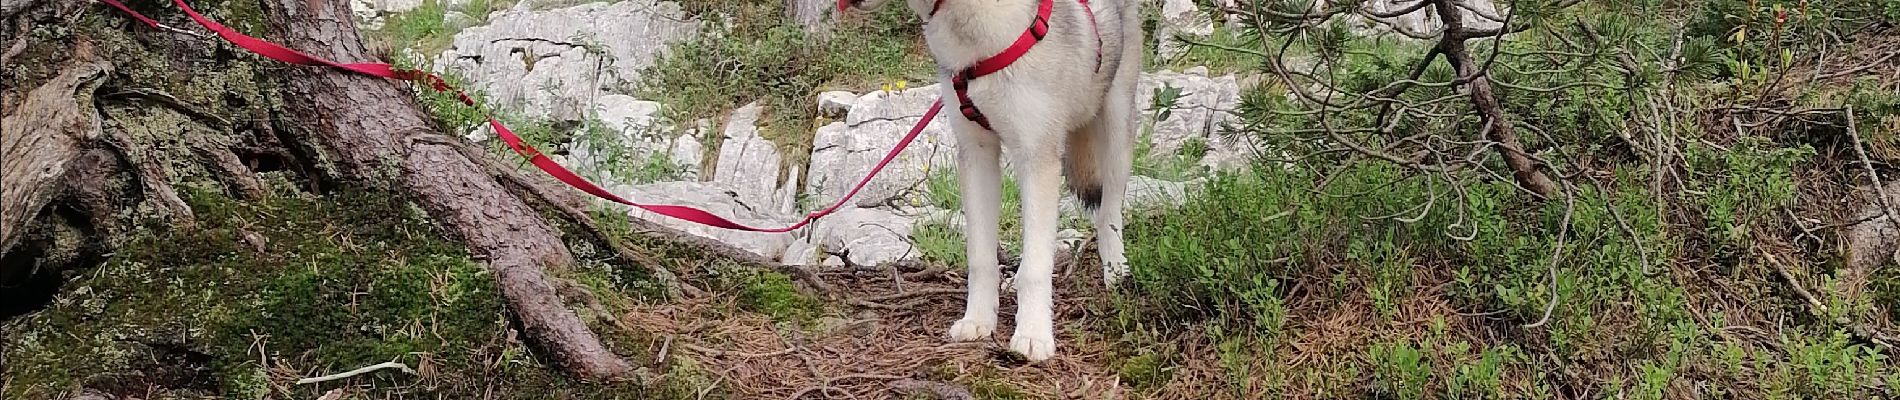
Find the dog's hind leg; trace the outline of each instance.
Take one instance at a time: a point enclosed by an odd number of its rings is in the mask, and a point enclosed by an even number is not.
[[[958,129],[958,177],[966,223],[967,294],[965,315],[950,328],[949,337],[955,341],[975,341],[988,339],[996,329],[1000,286],[998,261],[999,221],[1002,187],[1000,155],[1001,145],[996,135],[974,129]]]
[[[1089,165],[1068,167],[1069,172],[1088,167],[1094,171],[1086,177],[1073,173],[1069,174],[1071,185],[1091,212],[1098,251],[1102,264],[1104,283],[1112,288],[1130,273],[1124,248],[1123,211],[1132,164],[1132,124],[1131,114],[1132,100],[1111,99],[1097,119],[1071,135],[1068,163],[1088,163]],[[1092,181],[1082,181],[1077,178],[1088,178]]]
[[[1130,273],[1124,250],[1124,230],[1123,215],[1128,183],[1131,175],[1136,119],[1139,114],[1134,105],[1134,78],[1119,78],[1110,86],[1109,95],[1096,119],[1070,135],[1068,154],[1065,160],[1071,186],[1081,198],[1083,204],[1091,209],[1098,251],[1102,263],[1104,283],[1112,288]]]

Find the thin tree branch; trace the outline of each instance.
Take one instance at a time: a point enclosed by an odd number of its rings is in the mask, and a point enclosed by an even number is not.
[[[1549,298],[1542,316],[1538,321],[1522,326],[1526,328],[1536,328],[1544,325],[1550,321],[1559,299],[1558,293],[1559,289],[1558,268],[1568,236],[1575,209],[1575,193],[1567,182],[1565,185],[1566,205],[1565,213],[1560,226],[1560,231],[1548,268],[1549,285],[1548,289],[1550,293]]]

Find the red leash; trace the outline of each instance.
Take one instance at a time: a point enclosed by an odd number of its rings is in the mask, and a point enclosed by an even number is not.
[[[940,99],[932,105],[922,118],[870,172],[851,191],[827,208],[809,214],[802,220],[790,226],[779,228],[758,228],[737,223],[700,209],[686,206],[643,204],[621,198],[563,167],[528,144],[493,117],[489,117],[489,124],[510,148],[544,172],[570,186],[606,200],[647,210],[657,214],[704,225],[726,229],[757,232],[780,233],[799,229],[839,209],[858,193],[920,135],[927,125],[941,111],[942,103]],[[290,64],[333,68],[370,76],[407,81],[425,81],[434,90],[440,92],[454,91],[464,105],[479,107],[473,99],[438,76],[420,70],[399,70],[382,63],[340,63],[298,52],[273,43],[239,33],[196,12],[181,0],[172,1],[197,23],[235,45],[262,56]],[[176,30],[132,10],[117,0],[98,0],[128,14],[143,23],[157,29]]]

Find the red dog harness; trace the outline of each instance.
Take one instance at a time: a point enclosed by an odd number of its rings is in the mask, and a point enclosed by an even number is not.
[[[1049,20],[1052,15],[1054,0],[1041,0],[1035,17],[1024,33],[1014,42],[996,55],[982,60],[951,75],[950,80],[957,97],[960,112],[963,116],[987,130],[994,131],[989,120],[974,104],[968,92],[969,81],[999,72],[1011,65],[1025,55],[1037,44],[1045,38],[1049,30]],[[1094,14],[1087,0],[1077,0],[1087,16],[1098,43],[1096,48],[1098,72],[1101,64],[1102,44],[1099,27]],[[933,18],[946,0],[936,0],[926,18]],[[838,0],[840,10],[845,9],[852,0]]]

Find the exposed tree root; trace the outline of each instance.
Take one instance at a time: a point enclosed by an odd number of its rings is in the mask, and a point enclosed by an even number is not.
[[[139,183],[145,199],[165,217],[169,219],[175,224],[187,226],[195,224],[196,217],[190,207],[171,186],[170,179],[171,174],[163,164],[119,129],[111,129],[104,132],[104,143],[118,153],[122,159],[131,164]]]
[[[395,369],[413,375],[417,373],[415,370],[402,363],[396,362],[388,362],[364,367],[341,373],[317,377],[307,378],[296,381],[299,385],[325,382],[345,379],[385,369]]]
[[[191,150],[199,156],[202,163],[214,173],[219,181],[233,192],[239,199],[254,200],[262,199],[270,193],[268,189],[231,149],[198,143],[191,144]]]
[[[101,122],[92,105],[92,92],[113,69],[113,64],[101,61],[90,61],[83,49],[78,61],[53,80],[30,92],[17,108],[9,109],[0,125],[0,154],[0,180],[8,185],[0,194],[0,254],[7,254],[43,208],[65,189],[67,174],[72,165],[101,134]]]

